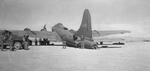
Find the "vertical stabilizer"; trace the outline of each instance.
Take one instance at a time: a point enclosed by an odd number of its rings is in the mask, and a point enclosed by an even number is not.
[[[82,20],[82,22],[79,29],[76,33],[77,36],[81,37],[90,38],[88,39],[92,40],[92,32],[91,21],[91,17],[88,9],[85,9],[84,12]]]

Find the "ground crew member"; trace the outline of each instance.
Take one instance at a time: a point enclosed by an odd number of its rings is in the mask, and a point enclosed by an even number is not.
[[[66,49],[66,41],[63,41],[63,49]]]
[[[81,48],[84,48],[84,41],[83,43],[84,39],[84,36],[82,34],[81,39]]]
[[[1,51],[5,51],[3,50],[4,46],[3,41],[2,39],[0,43],[1,45]]]
[[[35,40],[35,44],[36,46],[38,42],[36,38]]]
[[[28,40],[29,35],[27,34],[25,34],[23,38],[23,49],[28,50],[29,50],[28,45],[29,47],[29,38]]]

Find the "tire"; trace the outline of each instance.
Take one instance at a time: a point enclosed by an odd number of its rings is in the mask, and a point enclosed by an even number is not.
[[[13,46],[14,48],[14,49],[18,50],[22,48],[21,42],[15,42]]]

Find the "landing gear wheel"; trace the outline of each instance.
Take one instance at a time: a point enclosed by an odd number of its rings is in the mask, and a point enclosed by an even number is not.
[[[22,48],[22,46],[20,42],[15,42],[13,46],[15,50],[18,50]]]

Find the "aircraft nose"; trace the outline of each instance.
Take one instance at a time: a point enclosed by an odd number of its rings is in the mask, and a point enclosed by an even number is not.
[[[56,31],[56,29],[64,28],[65,27],[61,24],[63,23],[58,23],[52,27],[52,32]]]

